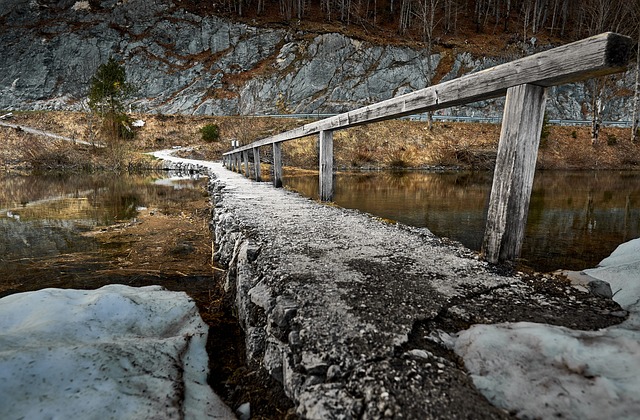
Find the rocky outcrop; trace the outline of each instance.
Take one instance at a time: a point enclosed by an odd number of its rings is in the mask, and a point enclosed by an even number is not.
[[[138,89],[133,105],[143,112],[220,115],[241,114],[322,113],[340,112],[428,86],[430,69],[436,69],[440,63],[440,54],[426,55],[424,50],[405,47],[375,45],[334,33],[312,34],[282,29],[259,28],[211,16],[201,17],[186,11],[170,0],[85,1],[61,0],[5,0],[0,15],[0,57],[0,109],[83,109],[89,82],[98,66],[112,56],[124,62],[129,79]],[[583,84],[555,88],[549,98],[548,110],[550,118],[581,119],[588,117],[590,109],[589,95]],[[456,54],[442,81],[498,64],[497,59],[476,58],[467,53]],[[498,116],[502,114],[502,99],[447,110],[443,113],[457,115]],[[618,98],[608,102],[603,114],[604,119],[629,119],[631,104],[630,98]],[[627,73],[617,87],[632,86],[633,74]]]

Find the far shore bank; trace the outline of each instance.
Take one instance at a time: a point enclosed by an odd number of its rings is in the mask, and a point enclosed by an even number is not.
[[[163,148],[180,147],[186,150],[180,154],[190,158],[218,160],[224,152],[230,149],[231,140],[238,140],[241,145],[302,125],[309,120],[291,118],[194,116],[150,114],[132,114],[133,120],[143,120],[145,124],[137,129],[134,139],[105,150],[77,143],[58,141],[14,128],[0,127],[3,139],[0,149],[0,169],[43,170],[55,169],[87,170],[140,168],[150,165],[136,152],[146,152]],[[490,170],[494,166],[500,132],[500,124],[457,122],[436,122],[430,131],[426,122],[403,120],[392,120],[335,132],[334,154],[335,166],[339,171],[366,170]],[[537,170],[640,170],[640,145],[631,143],[629,128],[605,127],[601,129],[598,143],[592,144],[590,127],[546,125],[543,130],[537,161]],[[90,142],[103,141],[97,121],[87,113],[58,111],[42,112],[13,112],[11,124],[43,130],[60,136]],[[317,139],[312,136],[283,144],[283,159],[286,166],[312,170],[317,168],[318,156]],[[201,129],[208,125],[218,126],[219,136],[215,141],[203,141]],[[270,160],[270,149],[265,146],[262,150],[263,163]]]

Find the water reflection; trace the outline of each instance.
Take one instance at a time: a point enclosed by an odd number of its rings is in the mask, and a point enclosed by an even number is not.
[[[90,251],[98,249],[95,241],[82,235],[83,232],[99,226],[108,226],[117,222],[130,220],[136,217],[139,208],[158,205],[169,200],[179,200],[179,190],[186,184],[193,185],[194,180],[170,181],[161,178],[166,174],[149,173],[144,175],[74,174],[55,176],[7,176],[0,178],[0,271],[15,269],[19,262],[35,258],[40,258],[78,251]]]
[[[535,177],[522,256],[527,264],[537,269],[548,271],[559,268],[578,269],[594,266],[621,243],[640,236],[640,173],[626,172],[540,172]],[[436,234],[458,240],[470,248],[478,251],[482,242],[492,174],[488,172],[465,172],[443,173],[409,172],[397,173],[378,172],[374,173],[341,173],[336,175],[334,201],[340,206],[359,209],[378,216],[415,226],[426,227]],[[318,198],[317,176],[289,176],[285,175],[283,184],[309,197]]]

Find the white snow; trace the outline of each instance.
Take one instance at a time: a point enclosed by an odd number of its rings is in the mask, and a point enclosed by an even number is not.
[[[120,285],[111,285],[95,290],[44,289],[39,291],[15,294],[0,299],[0,419],[57,418],[61,419],[116,418],[234,418],[231,412],[207,386],[208,356],[205,349],[208,329],[200,317],[194,302],[183,292],[169,292],[158,286],[136,288]]]
[[[522,418],[542,418],[559,417],[573,419],[637,419],[640,413],[640,239],[635,239],[620,246],[596,268],[583,271],[592,278],[609,282],[614,293],[614,298],[629,314],[629,318],[619,325],[593,332],[581,331],[543,324],[527,323],[507,323],[492,325],[477,325],[459,333],[454,343],[454,351],[462,357],[476,387],[494,404],[516,414]]]

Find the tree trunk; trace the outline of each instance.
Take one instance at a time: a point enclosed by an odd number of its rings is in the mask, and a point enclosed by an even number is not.
[[[601,123],[601,115],[603,103],[602,92],[605,88],[600,88],[600,79],[593,79],[592,106],[592,145],[596,145],[598,142]]]
[[[640,31],[639,29],[638,38],[638,42],[636,62],[636,74],[635,83],[634,100],[632,122],[632,126],[631,141],[635,143],[639,140],[638,136],[640,113],[640,97],[639,99],[640,93]]]

